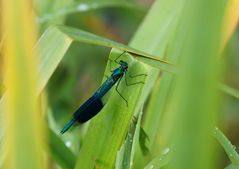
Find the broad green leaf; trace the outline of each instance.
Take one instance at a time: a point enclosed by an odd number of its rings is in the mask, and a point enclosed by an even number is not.
[[[155,19],[149,19],[145,28],[146,30],[159,29],[148,33],[152,36],[158,37],[159,42],[153,41],[151,46],[147,46],[149,49],[157,46],[160,49],[165,52],[163,53],[158,52],[156,56],[160,55],[164,55],[164,59],[170,60],[172,63],[176,64],[179,56],[181,56],[180,50],[182,49],[177,45],[178,49],[174,49],[175,53],[170,52],[170,48],[173,41],[174,42],[183,43],[183,38],[177,39],[172,39],[172,36],[175,35],[175,30],[178,26],[178,24],[184,5],[184,1],[166,0],[160,0],[155,3],[154,12],[151,17],[153,18],[157,18],[158,25],[154,26]],[[168,98],[172,89],[171,85],[172,81],[175,76],[170,73],[163,72],[159,78],[156,84],[154,82],[154,85],[150,100],[147,107],[143,123],[143,127],[149,137],[149,145],[150,153],[154,156],[158,155],[161,150],[159,146],[160,145],[156,140],[156,136],[159,136],[160,140],[160,144],[166,140],[161,138],[168,138],[163,135],[161,135],[159,130],[162,125],[161,116],[165,110],[166,105],[167,107]],[[138,155],[135,168],[141,168],[150,162],[138,152]],[[146,41],[145,40],[141,41],[141,46],[150,43],[150,39]],[[147,35],[142,34],[141,39],[147,38]],[[168,146],[167,140],[166,143],[163,147]],[[181,31],[179,35],[184,36],[184,35]],[[176,71],[178,75],[181,72]],[[163,130],[167,133],[168,130]],[[150,61],[155,63],[157,61]]]
[[[73,40],[53,26],[52,28],[48,29],[41,37],[39,41],[36,46],[36,50],[38,50],[40,54],[39,63],[38,79],[37,94],[41,94],[40,93],[46,85],[51,76],[62,59],[69,48]]]
[[[128,100],[128,107],[125,102],[113,88],[108,98],[108,102],[97,116],[91,120],[88,130],[85,137],[83,146],[80,151],[80,154],[84,154],[84,156],[79,156],[76,168],[84,169],[85,168],[112,168],[115,166],[115,162],[117,153],[121,146],[124,141],[128,128],[129,124],[131,121],[133,114],[131,114],[137,103],[137,99],[135,100],[142,91],[143,89],[143,84],[139,84],[132,86],[127,86],[124,82],[125,79],[122,79],[119,88],[120,93]],[[126,55],[120,59],[122,59],[128,62],[129,66],[129,74],[136,75],[134,74],[144,73],[149,74],[146,66],[138,63],[138,62],[132,59],[129,55]],[[117,57],[123,52],[114,50],[111,55],[110,60],[113,60]],[[145,81],[146,77],[140,77],[134,80],[141,81]],[[96,158],[92,159],[92,156]],[[140,110],[135,110],[136,112]]]
[[[204,0],[193,0],[191,1],[186,1],[183,12],[181,29],[187,29],[187,35],[184,43],[178,44],[182,49],[179,68],[180,70],[180,76],[178,76],[174,94],[170,105],[173,116],[171,116],[171,125],[173,125],[173,137],[168,139],[173,141],[172,161],[169,166],[176,169],[192,168],[197,169],[205,168],[203,169],[215,168],[215,164],[210,158],[215,155],[213,141],[210,132],[214,122],[218,119],[219,96],[217,86],[221,70],[218,58],[220,57],[222,37],[221,36],[223,19],[225,12],[226,1],[218,1],[214,0],[210,1]]]

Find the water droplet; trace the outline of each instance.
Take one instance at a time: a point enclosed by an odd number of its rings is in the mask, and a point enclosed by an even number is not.
[[[81,11],[85,11],[89,9],[89,6],[85,4],[81,4],[76,8]]]
[[[71,141],[66,141],[65,144],[67,147],[71,147],[72,144]]]
[[[149,169],[153,169],[154,167],[152,164],[149,168]]]
[[[168,153],[169,153],[170,149],[171,148],[165,148],[162,153],[164,155]]]
[[[219,128],[217,127],[215,127],[214,130],[215,133],[218,132]]]

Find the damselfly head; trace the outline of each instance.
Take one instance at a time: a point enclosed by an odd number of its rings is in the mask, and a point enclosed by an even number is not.
[[[119,63],[123,69],[127,70],[128,68],[128,63],[122,60],[120,60]]]

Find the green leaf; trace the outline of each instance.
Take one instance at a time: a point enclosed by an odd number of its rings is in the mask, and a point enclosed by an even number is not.
[[[137,145],[139,141],[140,129],[141,120],[142,116],[142,112],[141,111],[138,118],[133,118],[128,131],[124,144],[121,147],[117,154],[116,167],[114,168],[119,169],[129,169],[132,167],[135,151]]]
[[[225,93],[238,99],[239,99],[239,91],[231,87],[224,84],[220,84],[219,87],[219,89],[223,91]]]
[[[157,156],[150,162],[143,168],[145,169],[158,169],[163,167],[169,163],[170,159],[170,149],[168,148],[167,147],[164,151],[164,152]]]
[[[128,8],[131,10],[137,10],[141,12],[143,12],[143,8],[134,3],[127,1],[109,1],[103,0],[105,1],[96,2],[98,1],[86,1],[76,2],[72,2],[66,6],[57,9],[48,13],[44,13],[44,15],[40,16],[37,20],[37,22],[41,24],[50,20],[52,20],[58,17],[60,17],[75,13],[79,13],[86,12],[99,9],[106,8],[118,7],[123,8]]]
[[[140,147],[142,151],[144,156],[148,155],[149,153],[149,149],[146,144],[147,141],[150,141],[148,135],[147,134],[141,126],[140,128],[139,141]]]
[[[238,165],[235,165],[231,164],[226,167],[223,169],[238,169],[239,167]]]
[[[177,34],[180,37],[173,39],[173,37],[177,32],[174,30],[178,28],[178,23],[180,20],[181,12],[184,7],[184,1],[166,0],[159,0],[154,4],[150,18],[146,22],[143,28],[144,28],[152,39],[149,38],[141,32],[142,35],[138,35],[143,41],[139,40],[142,48],[146,44],[150,44],[145,51],[148,51],[148,49],[155,48],[154,50],[158,49],[156,56],[160,56],[165,59],[170,60],[171,63],[176,64],[179,56],[181,56],[180,52],[181,48],[180,44],[183,43],[184,35],[182,31]],[[150,154],[154,156],[158,155],[158,152],[160,152],[162,147],[168,146],[169,142],[167,139],[167,134],[170,134],[168,129],[163,130],[166,134],[161,136],[160,129],[165,123],[171,126],[171,123],[167,120],[164,124],[161,120],[161,117],[164,112],[166,117],[167,113],[165,109],[169,100],[170,94],[172,91],[171,85],[172,81],[175,76],[171,73],[163,72],[160,76],[156,84],[152,82],[154,84],[150,99],[147,107],[145,112],[143,126],[150,140],[149,145]],[[147,158],[143,157],[140,153],[136,153],[138,154],[136,164],[138,165],[134,168],[141,168],[149,162]],[[173,49],[170,49],[173,43],[178,43],[176,47],[172,53],[171,50]],[[160,144],[157,140],[157,136],[160,138]],[[178,70],[174,72],[179,75],[180,73]],[[152,36],[158,37],[153,40]],[[157,25],[155,22],[155,18],[157,18]],[[161,147],[162,141],[165,145]],[[150,61],[152,62],[156,63],[156,61]],[[152,41],[152,43],[149,42]],[[157,65],[154,66],[157,67]]]
[[[213,130],[214,137],[215,137],[224,149],[229,158],[233,165],[237,165],[238,167],[239,163],[239,155],[236,150],[236,147],[233,145],[231,143],[227,137],[216,127]]]
[[[74,168],[76,161],[76,156],[71,152],[69,148],[65,146],[64,142],[61,140],[60,136],[56,135],[51,129],[48,130],[49,134],[49,147],[50,147],[49,151],[50,151],[53,158],[62,169],[70,169]]]
[[[93,34],[85,31],[68,27],[64,26],[58,26],[59,30],[74,40],[80,42],[95,45],[103,46],[111,48],[114,48],[122,51],[126,51],[130,54],[140,59],[140,61],[144,62],[145,63],[169,72],[176,74],[177,72],[177,70],[174,65],[168,62],[158,58],[146,53],[141,51],[125,45],[99,36]]]
[[[39,82],[36,87],[36,94],[39,95],[45,86],[52,74],[64,55],[72,40],[68,38],[55,29],[51,29],[46,32],[39,41],[36,48],[40,48],[39,63],[39,69],[37,73],[38,78],[38,82]],[[7,91],[1,99],[0,104],[0,114],[3,115],[4,108],[3,105],[4,105],[6,101],[5,96]],[[3,127],[1,127],[1,133],[0,138],[2,141],[5,134],[4,135]],[[1,142],[1,149],[4,148],[5,142]],[[3,158],[1,156],[1,162]],[[57,41],[59,43],[54,43]],[[1,154],[4,156],[4,153]],[[3,118],[0,119],[3,120]],[[0,123],[3,124],[3,122]]]
[[[204,0],[194,0],[190,1],[185,1],[185,5],[181,16],[180,30],[187,33],[184,41],[178,41],[177,44],[182,49],[180,53],[180,64],[178,65],[180,70],[180,76],[178,76],[174,93],[169,106],[171,109],[171,123],[173,130],[172,136],[168,141],[172,141],[172,161],[169,167],[177,169],[192,168],[197,169],[201,168],[205,169],[214,168],[215,164],[211,159],[214,154],[214,147],[210,130],[218,115],[217,110],[219,106],[219,91],[217,90],[217,86],[221,69],[218,59],[220,56],[221,35],[223,19],[225,14],[226,1],[220,1],[214,0],[210,1]]]
[[[36,46],[36,51],[39,52],[39,62],[38,80],[37,91],[37,95],[41,94],[40,93],[46,85],[51,76],[69,48],[73,40],[66,35],[60,31],[55,27],[51,27],[50,29],[46,30],[46,31],[41,37],[39,41]]]

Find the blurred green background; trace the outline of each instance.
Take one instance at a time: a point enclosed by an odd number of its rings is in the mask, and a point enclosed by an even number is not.
[[[37,16],[36,23],[39,29],[39,37],[44,33],[47,28],[54,25],[64,25],[88,31],[124,44],[128,44],[140,25],[154,1],[145,0],[117,1],[106,1],[99,7],[97,2],[92,1],[68,0],[34,0],[33,6]],[[48,83],[46,89],[43,93],[43,97],[47,98],[49,109],[47,111],[49,123],[54,132],[58,133],[66,121],[70,119],[73,113],[100,85],[102,81],[107,63],[109,53],[111,49],[103,47],[89,45],[77,42],[74,42],[53,74]],[[220,127],[229,140],[237,147],[239,146],[239,99],[223,93],[221,104],[219,109],[220,117]],[[239,29],[237,25],[236,30],[226,47],[224,53],[223,63],[225,68],[224,73],[224,83],[239,91]],[[73,129],[62,138],[67,146],[76,154],[79,153],[84,135],[87,127],[87,123],[84,127],[80,126]],[[220,168],[226,167],[230,162],[224,150],[218,145],[220,162]],[[0,92],[2,96],[6,88],[3,78],[3,69],[1,69],[0,78]],[[2,53],[0,53],[0,68],[4,62],[2,58]],[[57,168],[57,164],[53,162],[49,168]],[[1,33],[1,39],[4,39],[3,35]],[[166,114],[163,114],[162,122]],[[142,121],[144,122],[144,114]],[[155,22],[158,22],[156,17]],[[87,6],[88,3],[92,5]]]

